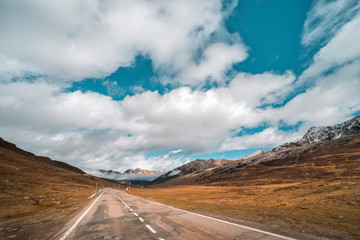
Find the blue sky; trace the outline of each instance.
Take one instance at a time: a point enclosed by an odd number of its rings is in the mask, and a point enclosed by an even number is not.
[[[0,136],[30,151],[72,164],[90,172],[102,168],[122,171],[137,167],[155,170],[169,170],[185,162],[200,158],[219,158],[236,159],[260,149],[269,150],[282,143],[299,139],[310,126],[336,124],[359,114],[360,110],[360,69],[360,48],[356,40],[360,38],[360,5],[358,1],[255,0],[223,1],[121,1],[64,1],[52,3],[33,1],[0,2]]]

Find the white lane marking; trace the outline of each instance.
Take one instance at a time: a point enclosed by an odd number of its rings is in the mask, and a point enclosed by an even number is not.
[[[133,214],[136,216],[138,216],[138,214],[134,212]]]
[[[163,238],[159,238],[159,240],[166,240]]]
[[[145,222],[144,221],[140,216],[139,219],[141,222]]]
[[[156,232],[150,225],[146,225],[146,226],[151,232],[156,233]]]
[[[154,203],[160,205],[177,210],[194,215],[209,219],[224,223],[239,227],[257,232],[280,238],[287,240],[296,240],[296,239],[288,237],[273,233],[250,227],[234,223],[219,219],[203,215],[195,213],[181,209],[167,205],[163,204],[153,201],[141,198],[136,196],[130,195],[131,196],[147,201],[153,202]]]
[[[132,211],[134,210],[130,208],[131,213]]]
[[[91,205],[82,215],[72,226],[72,227],[68,229],[68,231],[64,234],[62,238],[59,239],[61,240],[65,240],[68,236],[75,228],[88,212],[98,200],[101,197],[102,193],[101,193]]]

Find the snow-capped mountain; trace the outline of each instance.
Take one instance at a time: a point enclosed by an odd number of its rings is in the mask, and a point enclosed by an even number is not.
[[[238,160],[243,160],[251,158],[255,156],[260,155],[264,153],[266,153],[266,151],[262,150],[258,150],[253,153],[239,158]]]
[[[97,174],[95,174],[99,177],[107,179],[119,181],[121,180],[142,181],[150,181],[156,178],[162,174],[164,172],[160,171],[155,171],[145,170],[138,168],[134,169],[129,169],[127,170],[123,173],[117,171],[107,170],[99,170]]]
[[[157,182],[162,182],[175,177],[180,176],[191,174],[197,174],[202,172],[209,171],[222,165],[225,164],[232,162],[231,160],[218,159],[218,160],[211,159],[203,160],[198,159],[193,161],[192,161],[182,165],[182,166],[176,168],[160,176],[152,182],[154,183]]]
[[[162,171],[154,171],[146,170],[138,168],[134,169],[130,169],[126,170],[123,174],[135,175],[140,174],[148,176],[157,176],[163,173]]]
[[[302,146],[310,144],[319,142],[325,140],[332,140],[336,139],[353,134],[360,133],[360,116],[357,116],[347,121],[333,126],[329,126],[311,127],[307,132],[302,138],[302,139],[296,142],[286,143],[277,147],[272,150],[276,151],[285,149],[298,146]]]

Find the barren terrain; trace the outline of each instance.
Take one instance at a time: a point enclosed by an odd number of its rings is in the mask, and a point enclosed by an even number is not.
[[[132,189],[131,194],[188,210],[205,213],[234,221],[246,221],[248,225],[256,225],[260,224],[268,230],[280,233],[291,232],[299,234],[299,238],[308,239],[310,237],[301,234],[309,234],[315,237],[324,237],[334,239],[360,239],[360,138],[358,134],[333,141],[327,141],[290,150],[284,154],[259,164],[244,166],[239,162],[210,171],[197,174],[184,175],[145,189]]]
[[[22,150],[0,138],[0,239],[49,239],[65,222],[70,217],[86,203],[89,196],[93,194],[96,189],[96,184],[109,186],[114,184],[86,174],[80,170],[65,163],[54,161],[48,158],[35,156],[34,154]]]

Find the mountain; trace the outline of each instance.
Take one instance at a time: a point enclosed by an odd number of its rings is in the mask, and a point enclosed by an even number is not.
[[[117,181],[121,181],[123,180],[135,182],[136,181],[150,181],[156,178],[162,174],[164,172],[160,171],[155,171],[145,170],[138,168],[134,169],[129,169],[127,170],[123,173],[117,171],[107,170],[99,170],[99,172],[95,174],[96,176],[107,179]]]
[[[357,116],[343,123],[338,124],[333,126],[329,126],[311,127],[307,132],[302,138],[302,139],[296,142],[286,143],[275,148],[272,150],[275,151],[282,150],[294,147],[303,146],[309,144],[316,143],[325,140],[332,140],[340,138],[346,136],[358,133],[360,132],[360,116]]]
[[[157,176],[162,174],[164,172],[162,171],[155,171],[145,170],[138,168],[134,169],[130,169],[126,170],[123,174],[134,175],[141,174],[147,176]]]
[[[157,184],[168,181],[168,180],[179,177],[190,175],[198,174],[207,171],[209,171],[222,165],[228,163],[233,162],[229,160],[222,160],[224,159],[216,160],[212,159],[204,160],[197,159],[197,160],[187,163],[168,172],[167,173],[162,175],[151,182],[151,184]]]
[[[259,155],[266,153],[266,151],[262,150],[257,150],[259,151],[255,151],[254,153],[244,156],[240,158],[239,157],[239,161],[241,159],[248,159],[253,157]]]
[[[344,176],[348,177],[352,176],[357,177],[360,175],[360,168],[358,162],[360,158],[360,145],[359,116],[343,123],[328,127],[312,127],[304,136],[301,140],[295,143],[290,143],[284,144],[267,152],[262,151],[239,159],[235,161],[226,161],[218,165],[201,171],[197,171],[198,160],[184,165],[169,172],[152,181],[152,184],[165,186],[174,185],[209,184],[214,185],[245,185],[249,184],[272,183],[293,183],[301,179],[333,179],[337,177]],[[194,169],[190,166],[195,166]]]

